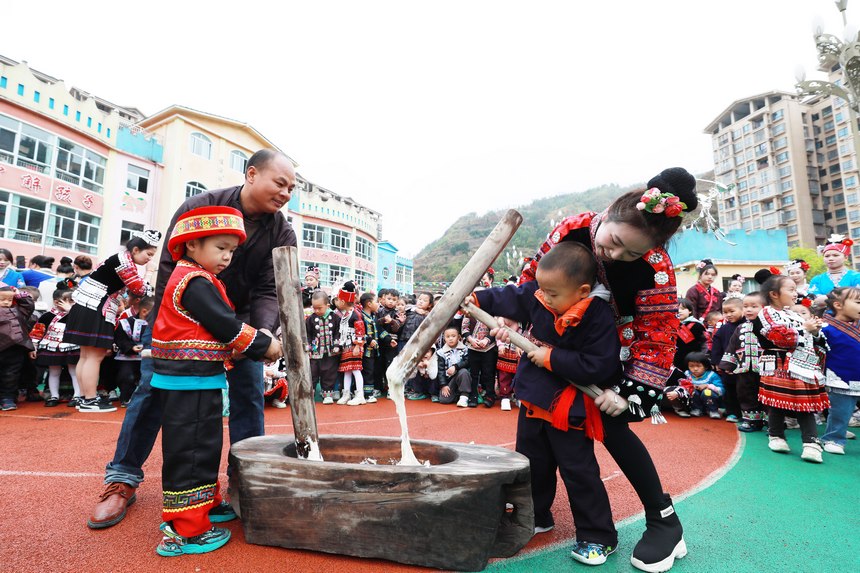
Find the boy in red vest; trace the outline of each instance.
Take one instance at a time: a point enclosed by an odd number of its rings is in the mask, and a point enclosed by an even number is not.
[[[263,330],[257,330],[237,319],[224,285],[216,276],[230,264],[233,252],[246,238],[242,215],[237,209],[221,206],[205,206],[186,212],[177,221],[168,243],[168,249],[177,264],[168,281],[160,311],[153,328],[152,353],[154,372],[151,384],[162,406],[163,496],[163,538],[156,550],[159,555],[170,556],[211,552],[224,545],[230,538],[230,530],[212,526],[212,521],[227,521],[236,517],[229,505],[223,502],[219,490],[218,477],[223,439],[222,418],[222,389],[226,388],[225,362],[241,355],[254,360],[276,358],[280,352],[280,343]]]

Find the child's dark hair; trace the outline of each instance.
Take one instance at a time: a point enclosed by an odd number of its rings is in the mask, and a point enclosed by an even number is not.
[[[576,241],[564,241],[556,245],[542,256],[538,264],[538,269],[543,271],[560,270],[570,282],[576,285],[586,284],[593,287],[596,278],[597,264],[591,251]]]
[[[685,298],[681,298],[678,302],[679,306],[679,309],[683,307],[689,311],[693,315],[695,311],[695,308],[693,304],[690,300]]]
[[[324,291],[320,289],[312,291],[311,297],[311,301],[318,300],[323,300],[327,306],[330,302],[330,298],[328,294]]]
[[[764,295],[761,291],[753,291],[748,293],[744,297],[744,301],[748,298],[754,298],[758,299],[762,306],[766,306],[768,303]]]
[[[85,255],[79,255],[74,259],[73,264],[78,266],[82,270],[91,270],[93,266],[93,263],[91,258]]]
[[[55,302],[61,300],[70,300],[72,295],[73,290],[68,288],[58,288],[53,291],[52,296],[52,300]]]
[[[62,273],[66,274],[70,273],[74,273],[74,268],[70,265],[60,265],[59,267],[58,265],[56,272],[58,273]]]
[[[415,294],[415,301],[417,304],[417,298],[423,295],[427,297],[429,301],[429,305],[428,309],[433,309],[435,302],[434,297],[432,293],[427,291],[421,291]]]
[[[707,258],[701,260],[699,264],[697,265],[698,275],[700,277],[708,270],[712,269],[715,274],[719,274],[717,269],[712,260]]]
[[[707,313],[705,320],[706,323],[714,319],[718,318],[722,316],[722,311],[716,310]]]
[[[6,259],[8,261],[12,264],[14,265],[14,258],[12,252],[5,248],[0,248],[0,255],[3,255]]]
[[[400,296],[400,292],[395,289],[388,289],[388,293],[387,294],[392,296],[396,298],[399,298]]]
[[[787,282],[794,284],[792,279],[786,276],[779,274],[774,274],[765,280],[761,287],[760,291],[765,300],[767,305],[772,304],[771,296],[774,295],[778,296],[783,284]]]
[[[361,295],[359,299],[359,303],[361,307],[365,307],[369,303],[376,299],[377,295],[372,292],[366,292]]]
[[[2,285],[4,286],[0,286],[0,292],[14,292],[13,288],[10,286]]]
[[[378,290],[378,298],[380,298],[380,299],[384,296],[388,295],[390,291],[391,290],[387,288],[383,288]]]
[[[460,334],[460,328],[454,323],[449,323],[445,328],[443,331],[443,335],[445,334],[444,333],[450,330],[452,330],[456,331],[459,336]]]
[[[678,197],[686,206],[683,212],[691,212],[698,206],[698,200],[695,192],[696,182],[694,177],[683,168],[677,167],[664,170],[648,182],[645,189],[628,192],[617,199],[609,206],[606,217],[606,222],[623,223],[637,229],[653,239],[656,246],[662,246],[677,232],[682,222],[682,216],[669,217],[662,213],[653,213],[636,208],[644,192],[655,187],[664,193],[671,193]]]
[[[151,310],[154,306],[155,298],[150,296],[148,296],[140,299],[138,303],[138,310]]]
[[[836,287],[827,294],[826,303],[826,308],[835,315],[837,311],[834,305],[837,301],[844,306],[845,300],[860,300],[860,288],[856,287]]]
[[[143,251],[154,247],[148,244],[144,238],[139,236],[134,236],[128,240],[125,246],[128,251],[131,252],[136,248],[140,251]]]
[[[727,297],[722,303],[723,308],[728,305],[742,307],[743,299],[739,297]]]
[[[712,366],[709,355],[703,352],[691,352],[685,356],[685,364],[689,370],[689,362],[695,362],[700,363],[704,366],[706,370],[710,370]]]

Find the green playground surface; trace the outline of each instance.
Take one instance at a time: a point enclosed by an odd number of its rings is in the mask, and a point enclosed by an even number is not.
[[[718,478],[675,500],[675,506],[684,526],[688,556],[675,562],[672,573],[860,573],[860,440],[847,441],[845,456],[824,453],[824,464],[811,464],[800,459],[801,441],[799,429],[786,432],[793,453],[778,454],[768,450],[766,433],[742,434],[738,453]],[[599,568],[576,563],[569,555],[571,542],[559,542],[527,554],[489,564],[486,572],[530,573],[570,571],[638,572],[630,563],[630,554],[645,528],[642,514],[618,523],[619,549]]]

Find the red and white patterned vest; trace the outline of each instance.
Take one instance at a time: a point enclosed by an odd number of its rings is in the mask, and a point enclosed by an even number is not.
[[[166,286],[153,330],[152,349],[152,358],[164,360],[190,360],[220,362],[226,361],[231,357],[233,349],[242,352],[253,342],[256,330],[245,324],[235,339],[227,343],[215,339],[212,334],[190,315],[181,305],[182,296],[190,280],[197,277],[203,277],[213,284],[230,308],[234,308],[227,295],[224,284],[213,274],[192,262],[183,259],[178,262]]]

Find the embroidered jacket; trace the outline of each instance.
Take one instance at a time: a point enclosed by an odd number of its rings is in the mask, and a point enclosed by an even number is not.
[[[54,352],[70,352],[78,350],[80,346],[63,342],[63,337],[66,325],[65,320],[67,313],[56,307],[52,307],[50,310],[42,314],[30,332],[30,337],[37,351],[40,350],[46,350]]]
[[[828,391],[855,396],[860,396],[860,341],[860,325],[856,322],[852,323],[839,320],[829,314],[824,316],[825,325],[822,330],[825,334],[830,350],[827,355],[826,366],[826,384]]]
[[[135,346],[141,345],[141,340],[148,326],[146,321],[136,317],[131,317],[127,318],[121,318],[118,322],[114,339],[114,344],[118,351],[114,359],[121,361],[137,361],[141,360],[140,353],[133,350]]]
[[[466,346],[473,352],[486,352],[496,347],[496,342],[494,338],[489,335],[489,328],[479,321],[477,321],[470,317],[464,317],[461,329],[463,338],[466,342]],[[471,337],[473,341],[488,339],[489,341],[487,347],[479,347],[468,340]]]
[[[338,333],[336,340],[336,345],[345,350],[352,346],[364,347],[365,341],[365,329],[364,322],[359,313],[353,309],[343,311],[335,309],[333,312],[335,320],[339,320]]]
[[[215,276],[187,257],[178,261],[167,283],[158,316],[153,329],[152,352],[155,373],[179,376],[210,376],[224,371],[224,362],[231,358],[234,351],[256,361],[263,357],[271,341],[271,337],[238,320],[223,283]]]
[[[815,336],[804,329],[802,317],[790,310],[779,310],[767,305],[751,324],[762,348],[762,355],[759,361],[759,371],[762,376],[778,376],[786,362],[787,375],[808,384],[822,384],[824,357],[827,347],[827,339],[820,334]]]
[[[374,358],[380,356],[380,349],[383,344],[389,345],[391,338],[389,332],[379,327],[378,321],[375,315],[365,312],[363,309],[361,312],[365,328],[365,339],[364,352],[363,356],[366,358]],[[376,347],[371,346],[371,342],[375,340],[377,343]]]
[[[631,402],[631,412],[642,417],[655,405],[673,374],[673,361],[676,349],[675,343],[679,324],[677,316],[678,302],[675,276],[671,259],[663,248],[654,248],[639,259],[629,262],[616,261],[606,262],[597,257],[599,281],[612,292],[611,303],[621,344],[621,359],[624,364],[624,378],[619,392]],[[538,261],[553,245],[565,240],[574,240],[594,250],[594,235],[603,216],[592,211],[566,218],[551,232],[547,240],[523,272],[519,283],[534,280]]]
[[[703,286],[699,281],[696,284],[689,288],[685,296],[686,299],[693,303],[694,309],[693,317],[704,320],[708,312],[721,309],[721,304],[726,294],[712,286],[708,287]]]
[[[307,317],[306,322],[306,326],[308,341],[308,346],[307,350],[310,354],[310,359],[320,359],[329,356],[337,355],[340,351],[340,347],[337,343],[339,336],[340,318],[330,309],[326,309],[324,314],[320,316],[314,313]]]
[[[117,299],[123,288],[127,288],[130,293],[140,296],[147,296],[153,293],[152,287],[139,275],[137,266],[132,259],[130,252],[124,251],[109,257],[84,280],[80,284],[71,296],[74,302],[92,310],[100,311],[106,322],[116,325],[118,305]]]
[[[742,323],[742,319],[733,323],[727,321],[720,326],[714,334],[713,338],[713,342],[710,355],[711,363],[714,367],[718,367],[728,347],[733,335],[737,329]]]
[[[732,374],[738,374],[750,372],[759,374],[759,359],[761,355],[761,348],[756,335],[753,330],[753,323],[744,319],[734,332],[719,363],[719,368]]]

